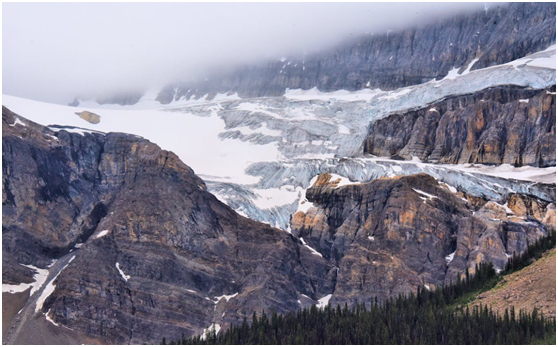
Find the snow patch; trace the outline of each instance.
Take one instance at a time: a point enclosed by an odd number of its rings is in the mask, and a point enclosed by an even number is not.
[[[33,283],[29,283],[11,284],[4,284],[3,282],[2,287],[2,292],[5,293],[18,293],[23,292],[29,288],[33,286]]]
[[[449,71],[447,75],[446,75],[444,79],[450,80],[448,79],[454,79],[459,76],[458,70],[459,72],[460,68],[453,68],[453,69]]]
[[[331,176],[331,178],[329,182],[333,182],[338,181],[336,184],[337,188],[339,188],[343,186],[354,184],[358,184],[356,182],[352,182],[346,177],[335,174],[330,174]]]
[[[329,294],[324,297],[318,300],[318,303],[317,308],[324,308],[328,305],[330,300],[332,296],[332,294]]]
[[[439,181],[439,185],[444,188],[455,194],[456,193],[459,191],[454,187],[446,183]]]
[[[31,287],[30,296],[34,294],[44,283],[48,277],[49,271],[48,269],[43,269],[35,267],[36,266],[20,264],[21,265],[31,269],[35,271],[35,274],[33,276],[34,282],[30,283],[23,283],[14,285],[8,284],[2,284],[2,292],[15,293],[23,292]],[[49,267],[53,265],[52,263]]]
[[[54,321],[50,316],[50,313],[51,309],[49,309],[45,315],[46,320],[50,322],[56,326],[59,326],[59,324]]]
[[[519,102],[522,103],[529,103],[529,99],[519,99]]]
[[[481,58],[475,58],[468,66],[463,72],[461,75],[465,75],[469,73],[471,68],[473,67],[473,65]]]
[[[129,275],[125,275],[125,274],[121,268],[119,263],[117,261],[115,265],[121,276],[126,282],[131,278]]]
[[[454,250],[454,252],[445,257],[446,263],[449,264],[454,258],[456,252]]]
[[[306,214],[310,208],[314,207],[313,203],[309,201],[305,198],[301,198],[300,202],[299,200],[299,205],[297,211],[298,212],[300,211]]]
[[[15,118],[14,124],[9,124],[9,126],[14,127],[14,126],[19,124],[20,125],[25,127],[28,125],[22,121],[17,117],[13,117]]]
[[[307,244],[301,236],[300,240],[304,246],[310,250],[312,254],[317,255],[323,258],[323,256],[318,252],[314,249],[308,245]]]
[[[230,299],[231,299],[237,296],[239,294],[237,291],[237,293],[230,295],[223,295],[218,297],[214,297],[218,300],[215,301],[216,305],[221,299],[225,299],[227,303]]]
[[[35,313],[38,313],[42,308],[46,299],[53,293],[56,287],[53,283],[65,268],[75,259],[75,254],[68,262],[56,275],[45,287],[39,298],[37,300],[35,309]]]
[[[413,188],[412,188],[413,190],[421,195],[426,196],[421,198],[423,201],[423,203],[426,203],[427,200],[430,200],[434,198],[438,198],[437,196],[433,195],[417,189]]]
[[[94,237],[94,239],[98,239],[103,237],[107,235],[109,232],[109,230],[104,230],[100,232]]]

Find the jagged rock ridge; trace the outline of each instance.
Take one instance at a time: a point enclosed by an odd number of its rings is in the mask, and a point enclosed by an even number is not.
[[[408,160],[417,157],[426,161],[455,164],[459,163],[510,164],[517,166],[529,165],[543,167],[556,165],[556,99],[555,86],[542,90],[536,90],[514,86],[499,86],[466,95],[450,97],[419,109],[399,114],[395,114],[377,121],[373,124],[365,142],[364,151],[374,155],[388,157],[394,156]]]

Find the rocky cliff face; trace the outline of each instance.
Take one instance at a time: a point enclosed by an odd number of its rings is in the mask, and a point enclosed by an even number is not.
[[[423,83],[430,80],[445,77],[452,68],[466,68],[469,64],[473,70],[507,62],[546,48],[555,42],[556,8],[554,3],[514,3],[509,5],[493,5],[489,10],[461,16],[427,25],[398,32],[378,33],[348,42],[334,49],[301,58],[290,58],[283,61],[278,60],[239,69],[229,73],[211,77],[206,80],[167,86],[159,93],[158,100],[165,104],[181,98],[199,98],[207,94],[210,99],[217,93],[236,92],[242,97],[282,96],[286,89],[310,89],[316,86],[320,91],[352,90],[381,88],[385,90]]]
[[[133,343],[160,342],[162,337],[173,338],[200,333],[213,323],[225,325],[253,312],[272,309],[282,312],[298,309],[302,294],[316,300],[332,292],[336,271],[324,259],[313,254],[290,234],[240,216],[207,192],[203,181],[174,155],[139,137],[118,133],[80,135],[62,130],[55,132],[16,115],[3,108],[3,282],[8,283],[32,282],[32,271],[22,272],[20,263],[44,269],[54,260],[67,262],[52,282],[55,288],[37,312],[58,324],[58,334],[70,333],[66,327],[82,333],[93,341],[107,343]]]
[[[517,166],[527,165],[543,167],[556,165],[556,99],[555,86],[544,90],[536,90],[521,88],[514,86],[503,86],[491,88],[467,95],[451,97],[420,109],[393,115],[377,121],[372,125],[364,146],[365,153],[386,157],[394,156],[406,159],[416,157],[426,161],[455,164],[460,163],[509,164]]]
[[[545,234],[545,225],[555,220],[555,205],[524,194],[510,195],[503,205],[480,199],[468,203],[452,188],[425,174],[374,180],[367,183],[344,186],[327,174],[321,175],[305,197],[315,206],[292,216],[292,234],[240,216],[207,192],[205,183],[173,154],[140,137],[118,133],[74,133],[75,129],[53,131],[3,109],[3,283],[33,283],[32,265],[49,273],[45,284],[36,291],[14,321],[6,343],[37,343],[45,339],[43,332],[33,335],[39,321],[46,325],[53,342],[68,341],[59,337],[73,334],[74,340],[92,343],[145,343],[202,333],[208,326],[225,326],[261,310],[291,311],[317,302],[352,303],[376,296],[381,299],[424,286],[441,285],[453,280],[480,261],[491,261],[501,269],[509,255],[523,251],[530,242]]]
[[[314,205],[305,213],[299,210],[292,220],[293,234],[301,238],[339,268],[336,286],[330,303],[355,302],[376,296],[381,299],[414,290],[419,286],[431,288],[455,281],[458,274],[464,275],[467,269],[473,274],[476,263],[483,261],[492,262],[496,268],[502,269],[511,255],[525,250],[528,243],[547,233],[542,223],[524,211],[524,215],[516,215],[505,206],[490,202],[475,206],[455,193],[447,186],[425,174],[379,179],[366,183],[337,187],[331,183],[329,174],[323,174],[307,192],[306,197]],[[540,211],[555,211],[554,205],[538,201]],[[531,201],[529,197],[515,196],[509,199]]]

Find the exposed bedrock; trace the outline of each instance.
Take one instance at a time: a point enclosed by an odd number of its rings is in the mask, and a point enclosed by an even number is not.
[[[23,272],[19,263],[45,269],[52,261],[73,251],[76,257],[54,280],[55,289],[38,314],[48,314],[63,333],[67,326],[83,333],[101,343],[131,343],[160,342],[162,337],[173,338],[200,333],[214,322],[223,326],[265,309],[283,312],[299,309],[302,294],[316,300],[332,292],[336,273],[332,266],[319,256],[314,255],[290,234],[238,215],[208,192],[203,181],[175,155],[137,136],[113,133],[81,135],[64,131],[55,132],[16,115],[3,108],[3,278],[9,283],[32,282],[32,271]]]
[[[376,296],[380,299],[415,290],[419,286],[433,287],[455,281],[458,274],[464,275],[467,269],[472,273],[476,264],[482,261],[492,262],[497,269],[502,269],[511,255],[526,250],[528,244],[533,242],[547,232],[543,224],[525,210],[523,215],[517,215],[495,202],[488,202],[481,206],[475,206],[451,191],[449,187],[426,174],[380,179],[365,183],[337,187],[327,184],[328,174],[324,174],[306,194],[308,201],[314,204],[306,213],[300,211],[293,216],[292,225],[293,234],[299,237],[338,267],[339,271],[331,303],[356,302]],[[538,207],[546,212],[546,203],[537,201],[535,210],[540,218]],[[516,196],[509,198],[519,201],[531,201],[532,197]],[[549,211],[556,208],[550,203]]]
[[[467,95],[449,97],[417,110],[391,115],[374,123],[366,139],[364,152],[374,155],[396,157],[406,159],[419,158],[426,161],[455,164],[464,163],[527,165],[541,167],[554,166],[556,162],[556,103],[555,86],[540,91],[512,86],[500,86],[491,88]]]

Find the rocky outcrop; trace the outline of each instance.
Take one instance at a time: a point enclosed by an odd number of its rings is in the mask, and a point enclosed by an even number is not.
[[[33,282],[33,272],[21,263],[48,270],[51,291],[35,314],[41,289],[30,297],[21,314],[17,313],[9,342],[45,342],[43,331],[51,331],[50,342],[81,341],[89,343],[146,343],[198,334],[213,324],[224,327],[262,310],[293,311],[332,296],[330,304],[364,302],[375,296],[380,299],[415,290],[417,286],[441,285],[474,268],[477,262],[490,261],[500,268],[506,263],[508,254],[518,253],[546,232],[544,225],[529,214],[552,209],[553,205],[525,195],[510,197],[509,208],[517,208],[517,215],[500,205],[482,199],[466,202],[450,187],[425,174],[379,179],[367,183],[352,184],[328,174],[321,175],[305,195],[311,208],[292,217],[292,234],[240,216],[209,193],[203,181],[175,155],[140,137],[117,133],[72,133],[65,130],[55,131],[34,123],[3,108],[3,217],[2,221],[3,281],[14,284]],[[27,336],[25,340],[16,338],[18,333]]]
[[[510,194],[505,205],[513,214],[523,218],[530,216],[542,223],[548,228],[556,229],[556,207],[554,203],[549,203],[536,198],[534,196],[522,194]]]
[[[376,296],[380,299],[415,290],[419,286],[430,288],[456,281],[458,274],[464,275],[468,269],[472,274],[477,263],[483,261],[492,262],[496,268],[502,269],[511,255],[526,250],[527,245],[546,233],[544,226],[533,218],[514,218],[504,207],[490,201],[479,209],[454,193],[443,184],[425,174],[380,179],[365,183],[338,187],[327,183],[328,175],[322,175],[314,186],[307,190],[306,197],[314,205],[306,213],[299,211],[293,217],[292,232],[339,268],[336,286],[330,303],[351,303]]]
[[[162,337],[173,338],[200,333],[214,323],[224,326],[264,309],[284,312],[298,309],[302,293],[313,299],[307,305],[332,292],[336,275],[336,270],[322,258],[315,255],[290,234],[240,216],[207,192],[204,182],[175,155],[142,138],[133,135],[88,133],[83,136],[63,130],[56,132],[27,120],[3,108],[3,217],[2,221],[3,277],[13,281],[32,282],[32,272],[21,272],[20,263],[46,269],[54,259],[65,259],[66,264],[54,278],[55,290],[46,299],[37,317],[47,316],[59,326],[51,325],[49,329],[58,329],[58,334],[70,333],[70,328],[87,336],[91,342],[112,343],[133,343],[160,342]]]
[[[75,112],[75,114],[79,116],[81,118],[92,124],[98,124],[100,121],[101,117],[97,114],[87,111],[82,111],[80,112]]]
[[[122,92],[114,94],[110,96],[104,97],[100,97],[96,99],[96,102],[100,104],[117,104],[123,106],[136,104],[140,100],[143,95],[143,92],[133,91],[128,92]]]
[[[135,91],[129,91],[127,92],[121,92],[115,93],[109,96],[105,96],[96,98],[95,102],[99,104],[109,104],[125,106],[128,105],[133,105],[139,102],[145,92]],[[76,97],[73,101],[68,104],[68,106],[76,107],[80,105],[81,101],[81,97]]]
[[[409,159],[416,157],[426,161],[455,164],[460,163],[509,164],[517,166],[527,165],[543,167],[556,165],[556,101],[555,86],[546,90],[534,90],[511,86],[503,86],[491,88],[467,95],[451,97],[419,109],[400,114],[395,114],[377,121],[372,125],[364,145],[364,151],[373,155]]]
[[[242,97],[280,96],[284,94],[286,88],[295,89],[309,89],[316,87],[321,91],[372,89],[379,88],[388,90],[421,83],[446,76],[451,69],[462,67],[463,70],[476,59],[471,69],[477,69],[511,61],[546,48],[556,41],[556,8],[554,3],[514,3],[509,5],[492,5],[488,11],[481,11],[438,21],[418,28],[412,28],[398,32],[378,33],[361,37],[330,50],[303,57],[272,61],[244,67],[227,73],[221,73],[203,80],[167,86],[158,94],[158,100],[165,104],[181,98],[199,98],[207,94],[210,99],[217,93],[237,92]]]

